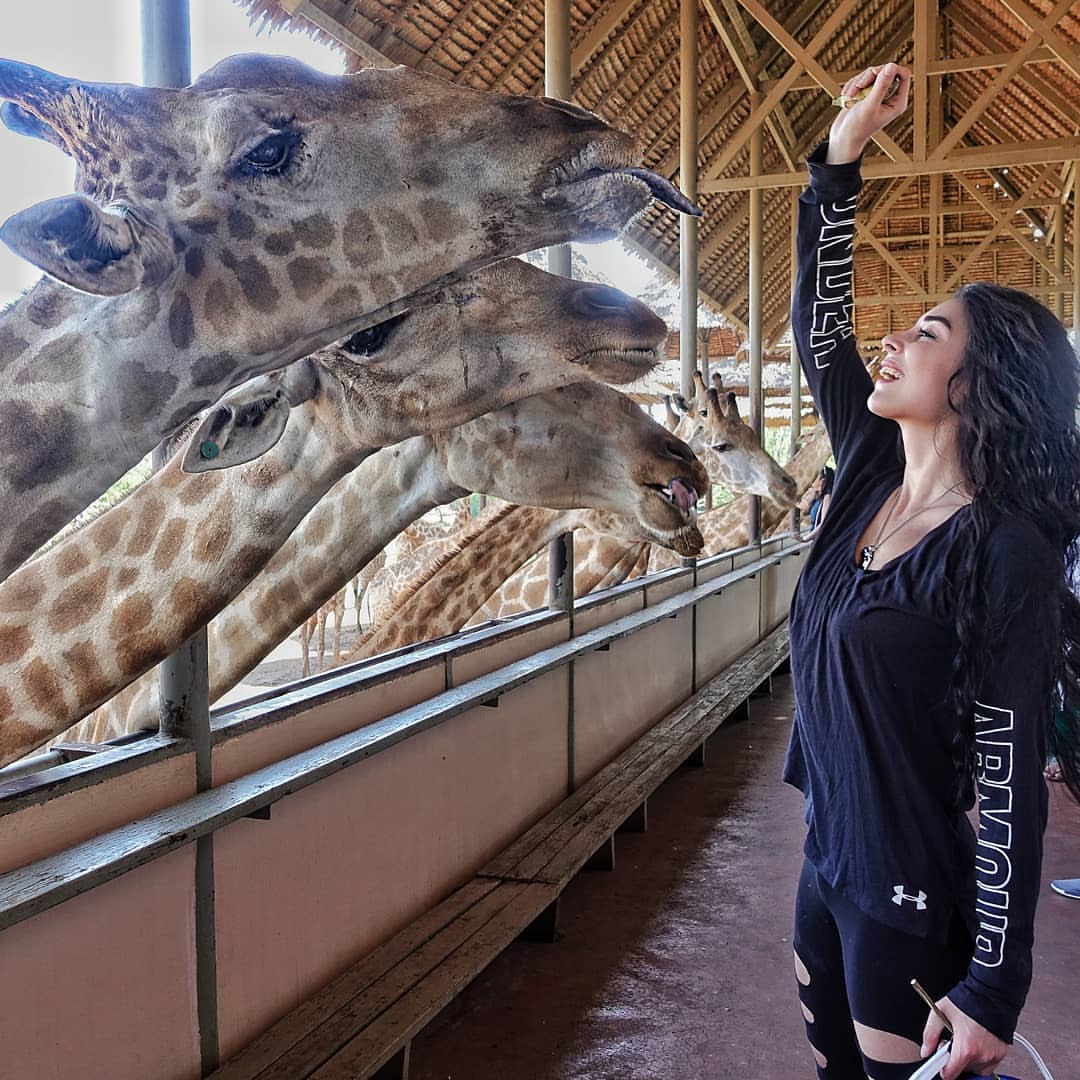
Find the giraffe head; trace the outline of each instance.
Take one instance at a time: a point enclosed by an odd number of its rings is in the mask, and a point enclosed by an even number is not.
[[[478,271],[431,294],[424,306],[400,313],[315,354],[320,372],[339,383],[350,403],[342,411],[354,445],[374,448],[461,424],[521,397],[587,379],[629,383],[653,368],[666,332],[664,323],[639,302],[616,289],[547,273],[513,258]],[[282,374],[260,376],[236,390],[210,414],[208,438],[223,452],[206,461],[189,452],[183,467],[193,472],[246,461],[276,441],[284,415],[280,410]]]
[[[695,372],[695,407],[688,411],[678,429],[679,433],[702,458],[713,480],[736,492],[765,496],[785,506],[793,506],[796,495],[795,482],[761,446],[754,431],[740,416],[736,396],[732,393],[724,393],[721,376],[713,374],[713,386],[706,388],[701,372]]]
[[[687,445],[656,423],[632,399],[601,383],[579,383],[524,399],[435,437],[436,449],[447,475],[464,490],[486,492],[513,503],[560,509],[588,507],[618,515],[629,538],[689,549],[696,529],[694,507],[709,478]]]
[[[572,104],[474,91],[401,67],[332,77],[287,58],[241,56],[222,61],[188,88],[167,89],[81,82],[13,61],[0,60],[0,96],[9,128],[45,139],[75,158],[77,193],[33,206],[8,219],[0,235],[13,249],[57,279],[124,309],[129,337],[135,304],[145,324],[162,326],[162,343],[182,352],[208,384],[215,369],[232,366],[239,376],[280,366],[374,322],[411,294],[507,255],[570,239],[602,239],[613,235],[655,196],[687,212],[693,209],[668,182],[635,168],[634,140]]]

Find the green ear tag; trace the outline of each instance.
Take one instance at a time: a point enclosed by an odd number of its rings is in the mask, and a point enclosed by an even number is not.
[[[217,457],[219,453],[219,448],[217,444],[210,440],[204,440],[200,446],[200,456],[204,459],[211,460]]]

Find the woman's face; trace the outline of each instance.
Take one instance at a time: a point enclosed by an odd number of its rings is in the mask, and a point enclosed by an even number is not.
[[[908,330],[889,335],[882,339],[883,351],[868,404],[869,409],[877,415],[898,421],[918,422],[935,425],[953,415],[948,403],[948,385],[951,377],[959,368],[969,332],[963,301],[953,297],[928,311]]]

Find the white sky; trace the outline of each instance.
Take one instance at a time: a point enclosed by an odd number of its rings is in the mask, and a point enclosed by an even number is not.
[[[63,75],[92,81],[140,83],[141,63],[139,0],[36,0],[31,3],[5,4],[0,56],[37,65]],[[299,33],[256,34],[242,9],[230,0],[190,0],[192,72],[197,75],[225,56],[243,52],[286,53],[325,71],[342,71],[341,54]],[[17,211],[42,200],[72,191],[73,169],[69,159],[58,150],[34,139],[13,135],[0,125],[0,222]],[[580,248],[595,268],[632,294],[640,291],[653,274],[644,264],[615,241],[600,245],[587,245]],[[0,244],[0,304],[14,298],[37,279],[39,272]]]

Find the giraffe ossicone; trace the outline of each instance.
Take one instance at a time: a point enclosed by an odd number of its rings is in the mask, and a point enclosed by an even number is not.
[[[82,82],[10,60],[0,60],[0,94],[5,122],[18,132],[46,139],[76,160],[76,193],[23,210],[3,226],[2,237],[48,275],[0,316],[0,498],[11,510],[0,529],[1,580],[181,423],[254,374],[275,370],[343,337],[425,303],[426,293],[497,259],[553,243],[610,238],[655,196],[677,203],[672,190],[638,172],[633,140],[581,109],[553,102],[471,90],[403,67],[327,76],[285,57],[243,56],[224,60],[187,88],[168,89]]]

